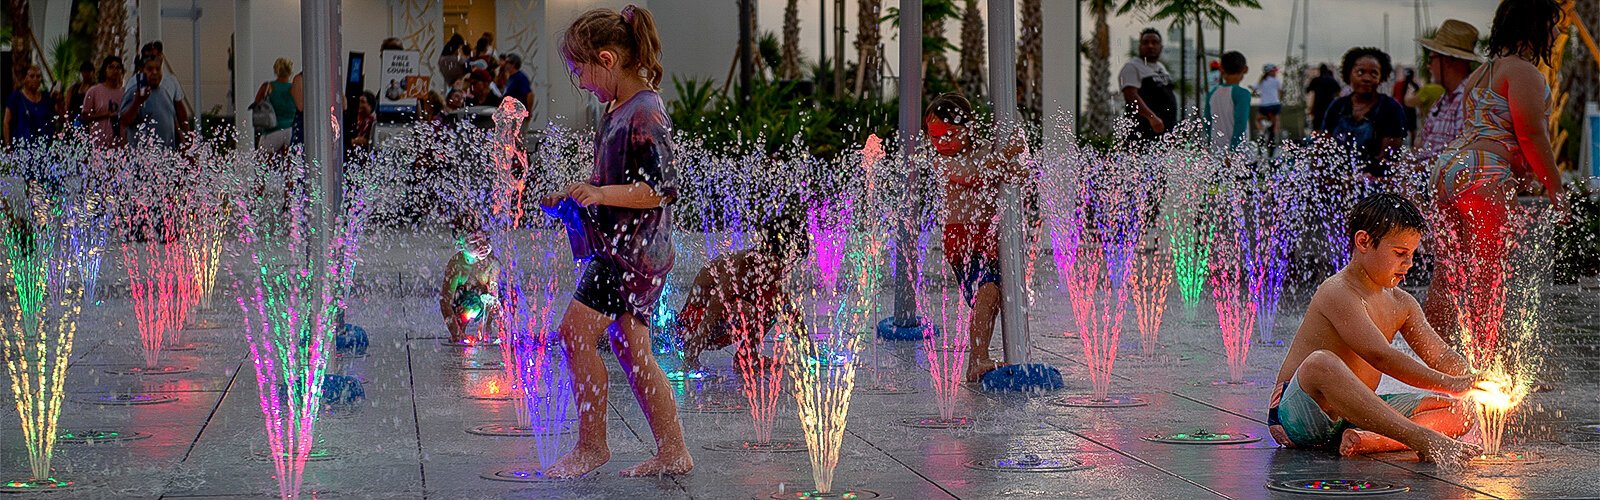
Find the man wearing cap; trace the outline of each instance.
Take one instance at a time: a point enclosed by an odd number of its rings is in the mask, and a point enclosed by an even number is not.
[[[1428,68],[1433,80],[1442,86],[1443,94],[1429,111],[1421,127],[1420,142],[1416,152],[1422,160],[1431,161],[1452,141],[1460,134],[1464,121],[1461,84],[1472,71],[1472,64],[1482,60],[1474,51],[1479,32],[1474,26],[1462,21],[1450,19],[1444,22],[1431,38],[1424,38],[1417,40],[1428,52]]]
[[[501,96],[492,87],[493,75],[484,69],[474,69],[469,75],[467,93],[465,100],[467,106],[496,106],[500,104]]]

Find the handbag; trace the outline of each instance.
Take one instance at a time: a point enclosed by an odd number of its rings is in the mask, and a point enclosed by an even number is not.
[[[254,127],[260,130],[268,130],[275,129],[277,124],[277,116],[274,108],[266,99],[249,106],[252,116],[252,123]]]
[[[252,124],[254,128],[263,131],[277,129],[277,120],[276,111],[273,105],[264,97],[261,101],[251,104],[248,109],[252,112]],[[271,88],[270,84],[265,84],[267,92],[266,96],[271,96]]]

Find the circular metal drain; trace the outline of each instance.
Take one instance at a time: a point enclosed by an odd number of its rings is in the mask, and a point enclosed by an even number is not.
[[[1263,438],[1244,433],[1215,433],[1204,430],[1197,430],[1192,432],[1145,436],[1143,439],[1148,441],[1169,444],[1231,445],[1259,442]]]
[[[1349,496],[1383,495],[1401,493],[1409,491],[1409,487],[1385,482],[1361,479],[1335,478],[1323,478],[1321,479],[1307,479],[1276,481],[1267,483],[1266,489],[1273,491],[1312,495]]]
[[[1026,473],[1047,473],[1076,471],[1088,469],[1093,467],[1078,460],[1064,457],[1056,458],[1046,457],[1031,453],[1021,455],[965,462],[966,467],[977,470],[1003,472]]]
[[[0,484],[0,493],[31,493],[52,492],[65,490],[74,487],[73,481],[58,480],[53,478],[47,478],[45,479],[32,479],[21,481],[11,481]]]
[[[217,344],[206,342],[187,342],[176,346],[166,347],[162,350],[171,351],[185,351],[208,350],[212,350],[218,348]]]
[[[192,372],[195,368],[188,366],[167,365],[165,366],[150,367],[136,366],[104,369],[105,373],[117,375],[171,375]]]
[[[1470,463],[1485,465],[1518,465],[1540,463],[1548,461],[1544,456],[1533,452],[1503,452],[1497,455],[1481,455],[1472,459]]]
[[[818,499],[861,500],[879,498],[889,498],[873,490],[861,489],[847,489],[826,493],[822,493],[815,490],[810,490],[783,492],[774,492],[768,498],[775,500],[809,500]]]
[[[575,432],[575,426],[570,425],[551,431],[542,432],[538,429],[517,427],[514,423],[493,423],[476,426],[465,431],[471,434],[500,437],[531,437],[542,435],[568,434]],[[573,420],[568,423],[575,423]]]
[[[592,477],[593,473],[588,474],[574,478],[560,478],[545,476],[541,470],[508,469],[481,473],[479,478],[495,481],[529,483],[570,481]]]
[[[802,452],[807,451],[806,445],[798,441],[774,439],[765,443],[754,441],[723,441],[705,445],[704,449],[713,451],[734,452],[765,453],[779,453]]]
[[[120,395],[104,395],[87,398],[76,399],[75,401],[84,403],[114,406],[127,406],[160,404],[178,401],[177,397],[164,394],[124,394]]]
[[[888,384],[878,384],[878,385],[859,387],[855,388],[854,393],[861,395],[898,395],[915,394],[921,391],[916,388],[908,385]]]
[[[712,399],[699,402],[689,405],[679,407],[680,411],[695,413],[707,413],[714,414],[725,413],[729,414],[736,413],[743,413],[748,411],[748,405],[742,402],[726,402]]]
[[[509,394],[489,394],[485,395],[465,394],[461,396],[466,399],[489,401],[509,401],[515,398]]]
[[[462,370],[500,370],[504,369],[504,363],[500,361],[487,361],[470,360],[461,362],[457,367]]]
[[[1600,436],[1600,423],[1588,423],[1584,424],[1581,424],[1571,429],[1571,432],[1580,434],[1595,435]]]
[[[1061,406],[1095,408],[1122,408],[1144,406],[1150,404],[1146,399],[1128,395],[1110,395],[1104,398],[1096,398],[1091,395],[1079,395],[1062,397],[1051,400],[1050,404]]]
[[[968,428],[972,426],[974,420],[970,417],[964,416],[956,416],[949,419],[945,419],[935,415],[936,416],[923,416],[902,418],[899,422],[902,425],[915,428],[934,429],[949,429]]]
[[[66,444],[99,444],[131,441],[149,438],[150,434],[138,432],[128,432],[97,430],[88,430],[84,431],[64,431],[58,435],[56,442]]]
[[[477,341],[469,338],[462,341],[453,342],[447,338],[441,340],[440,343],[442,346],[466,348],[469,347],[489,347],[498,346],[500,342],[499,338],[490,339],[483,341]]]
[[[328,448],[318,447],[310,450],[306,459],[309,462],[325,461],[339,458],[344,454],[336,448]],[[259,450],[254,453],[255,459],[270,461],[272,460],[272,453],[267,450]],[[290,458],[290,454],[287,451],[277,454],[286,459]]]

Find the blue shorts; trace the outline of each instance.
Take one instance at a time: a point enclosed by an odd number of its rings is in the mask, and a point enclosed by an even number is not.
[[[1271,116],[1280,114],[1282,109],[1282,104],[1276,104],[1274,105],[1263,105],[1259,106],[1259,111],[1262,115]]]
[[[964,299],[969,307],[974,305],[977,291],[984,285],[990,283],[999,284],[1001,280],[998,260],[981,255],[970,255],[952,262],[951,265],[957,277],[961,282],[961,288]]]
[[[1278,387],[1273,396],[1268,411],[1268,426],[1275,441],[1282,446],[1292,448],[1331,448],[1337,446],[1345,429],[1353,427],[1342,418],[1334,420],[1325,413],[1314,399],[1301,388],[1296,375]],[[1386,404],[1408,418],[1413,415],[1423,399],[1431,395],[1427,393],[1396,393],[1378,395]]]

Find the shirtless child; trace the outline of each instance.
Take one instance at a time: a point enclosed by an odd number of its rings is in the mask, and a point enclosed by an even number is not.
[[[1342,456],[1413,449],[1422,460],[1455,466],[1480,453],[1476,446],[1454,440],[1471,428],[1471,414],[1465,401],[1444,395],[1419,393],[1375,394],[1381,376],[1386,374],[1408,385],[1460,397],[1478,380],[1463,357],[1449,348],[1424,318],[1417,299],[1396,287],[1412,266],[1425,222],[1413,203],[1392,194],[1377,194],[1359,201],[1348,216],[1346,232],[1352,240],[1351,262],[1319,286],[1278,374],[1267,418],[1274,439],[1282,446],[1296,448],[1327,448],[1337,444]],[[1402,335],[1421,362],[1391,346],[1396,333]]]

